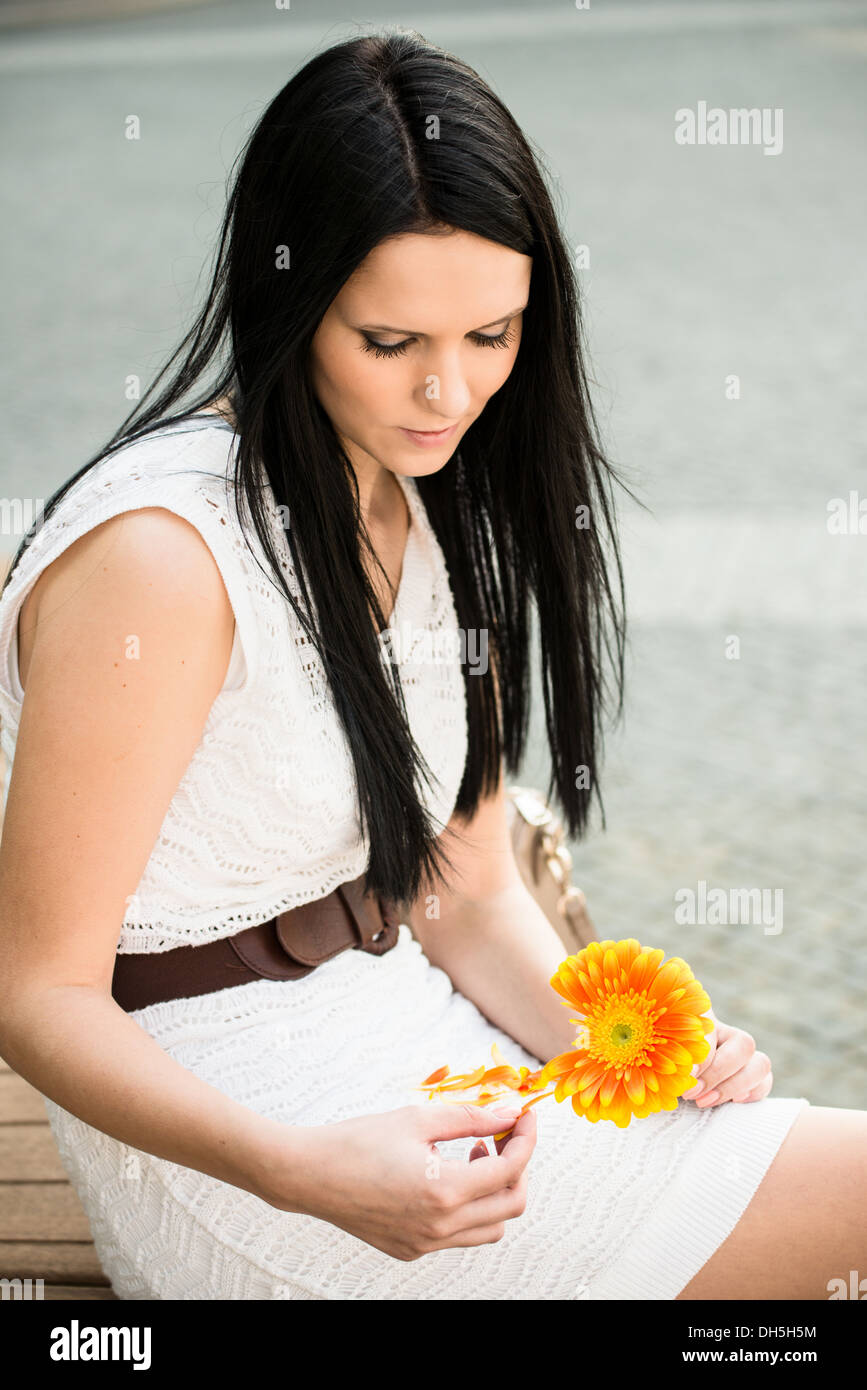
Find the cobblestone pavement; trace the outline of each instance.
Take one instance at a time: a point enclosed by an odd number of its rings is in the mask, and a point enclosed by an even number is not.
[[[774,1063],[777,1094],[805,1095],[815,1104],[867,1106],[867,1047],[863,1032],[866,814],[864,689],[867,684],[867,536],[828,537],[827,501],[865,491],[863,348],[867,190],[864,181],[863,85],[867,66],[867,5],[855,3],[612,0],[580,14],[570,4],[471,1],[422,10],[383,0],[375,15],[415,27],[475,65],[514,111],[558,182],[568,239],[590,250],[583,272],[593,389],[610,452],[652,513],[623,508],[631,644],[626,719],[609,737],[603,789],[608,822],[575,847],[577,876],[602,934],[631,934],[685,956],[709,991],[719,1016],[752,1032]],[[0,489],[6,497],[44,497],[111,433],[128,408],[122,389],[132,372],[146,382],[173,344],[219,220],[225,174],[249,126],[293,70],[320,46],[359,31],[372,14],[336,0],[283,12],[235,1],[112,24],[11,34],[0,58],[9,130],[3,186],[9,201],[3,299],[16,344],[3,369],[4,441]],[[674,111],[699,103],[784,111],[783,151],[768,158],[759,147],[681,147],[673,141]],[[783,926],[677,924],[674,893],[699,886],[783,890]],[[521,780],[547,785],[539,713]],[[141,142],[121,138],[128,112],[142,117]],[[740,637],[740,659],[726,659],[725,639]],[[724,380],[738,375],[740,398],[727,398]]]

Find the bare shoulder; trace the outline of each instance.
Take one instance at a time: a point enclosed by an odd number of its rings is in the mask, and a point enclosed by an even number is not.
[[[198,747],[213,704],[225,680],[232,648],[234,616],[217,563],[204,538],[190,522],[161,507],[126,512],[83,535],[48,567],[29,635],[29,661],[0,849],[0,931],[4,962],[0,999],[5,1000],[27,980],[91,982],[108,991],[124,906],[141,878],[178,785]]]
[[[108,598],[115,609],[139,610],[148,603],[162,611],[166,623],[190,621],[192,615],[205,624],[215,648],[214,657],[218,666],[225,654],[224,670],[229,664],[235,617],[213,553],[195,526],[167,508],[148,507],[122,513],[94,527],[76,540],[40,574],[22,606],[18,626],[19,675],[25,691],[35,642],[72,614],[70,604],[80,610],[92,603],[95,612],[105,613]]]

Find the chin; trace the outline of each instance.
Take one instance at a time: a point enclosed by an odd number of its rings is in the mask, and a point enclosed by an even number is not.
[[[412,477],[424,477],[440,471],[454,456],[460,447],[463,435],[459,438],[450,440],[439,449],[430,449],[418,448],[409,443],[387,465],[393,472]]]
[[[454,448],[446,458],[428,458],[391,465],[391,471],[401,476],[414,478],[430,476],[440,471],[447,464],[454,453]]]

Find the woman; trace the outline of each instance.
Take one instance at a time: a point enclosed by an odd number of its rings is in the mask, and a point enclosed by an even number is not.
[[[475,1067],[497,1042],[510,1061],[534,1067],[570,1044],[574,1030],[548,983],[564,948],[521,882],[508,846],[503,773],[519,768],[527,720],[530,592],[538,612],[553,782],[573,835],[583,830],[596,777],[606,654],[621,692],[623,633],[614,594],[622,589],[609,492],[614,475],[599,449],[582,360],[574,276],[542,176],[513,118],[472,70],[412,34],[343,43],[312,60],[276,97],[251,136],[229,203],[212,289],[169,385],[55,496],[15,563],[0,602],[3,745],[12,760],[0,861],[4,973],[0,1051],[44,1096],[64,1164],[88,1212],[99,1258],[120,1298],[815,1298],[863,1252],[864,1114],[771,1097],[770,1063],[744,1031],[717,1021],[698,1099],[620,1127],[580,1122],[566,1105],[528,1111],[491,1152],[477,1140],[509,1128],[509,1114],[415,1103],[417,1083],[441,1061]],[[211,949],[366,874],[371,891],[401,906],[397,943],[381,953],[346,949],[297,979],[261,978],[168,996],[122,1008],[111,993],[115,960],[134,975],[180,951],[202,965]],[[488,640],[489,662],[425,656],[420,636]],[[217,358],[228,332],[228,364],[184,411],[180,403]]]

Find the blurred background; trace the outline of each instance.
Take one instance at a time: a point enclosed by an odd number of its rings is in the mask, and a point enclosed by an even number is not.
[[[722,1019],[749,1030],[773,1061],[776,1095],[802,1095],[818,1105],[867,1106],[867,1040],[863,1028],[867,813],[867,499],[864,404],[865,241],[864,96],[867,71],[867,4],[789,0],[548,3],[466,0],[424,5],[297,0],[283,8],[263,0],[0,0],[4,213],[1,497],[43,500],[107,440],[130,408],[124,388],[133,374],[146,386],[184,331],[203,291],[231,163],[259,114],[289,77],[319,49],[385,23],[408,25],[470,62],[499,93],[542,155],[580,265],[594,396],[609,456],[650,511],[619,495],[630,629],[625,718],[606,735],[605,828],[597,813],[573,860],[600,936],[632,936],[688,959]],[[676,110],[710,107],[783,111],[781,151],[767,155],[762,145],[679,145],[674,138]],[[773,919],[720,923],[676,920],[676,894],[759,888],[776,907]],[[549,770],[539,703],[522,782],[546,789]],[[1,568],[19,543],[4,504]],[[849,520],[841,535],[829,530],[829,506],[841,498]],[[140,117],[141,139],[124,138],[128,115]]]

